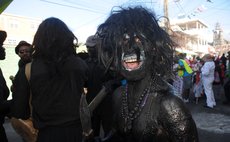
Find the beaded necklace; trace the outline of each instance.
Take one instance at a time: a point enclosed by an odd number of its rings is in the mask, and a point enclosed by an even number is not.
[[[155,77],[152,77],[150,82],[149,87],[145,88],[142,93],[138,100],[137,101],[133,110],[129,111],[128,102],[128,84],[126,85],[124,90],[122,94],[122,110],[121,114],[125,121],[124,130],[124,132],[130,132],[130,131],[132,128],[132,124],[133,120],[135,120],[140,114],[142,110],[146,103],[148,97],[150,93],[150,89],[152,82],[155,82]]]

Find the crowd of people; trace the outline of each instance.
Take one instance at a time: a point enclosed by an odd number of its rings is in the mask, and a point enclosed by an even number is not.
[[[195,101],[196,105],[198,102],[200,97],[206,98],[206,102],[207,104],[203,106],[209,108],[214,108],[216,105],[216,100],[220,101],[224,104],[229,104],[229,94],[230,96],[229,89],[229,67],[230,52],[229,50],[228,55],[222,54],[222,56],[215,56],[210,54],[206,54],[200,57],[198,56],[192,56],[194,57],[189,59],[186,57],[186,53],[181,53],[177,54],[174,60],[174,72],[178,73],[173,81],[173,85],[175,88],[175,95],[179,96],[182,100],[186,103],[190,101]]]
[[[31,44],[25,41],[21,40],[15,48],[15,52],[20,58],[18,64],[19,68],[16,74],[12,79],[12,85],[9,90],[1,71],[0,75],[1,86],[0,91],[0,142],[8,142],[3,125],[5,117],[27,120],[31,118],[33,123],[33,127],[38,130],[36,137],[36,142],[81,142],[83,138],[86,142],[90,136],[97,137],[101,136],[101,127],[103,129],[105,141],[109,139],[122,142],[129,141],[151,141],[149,139],[165,141],[198,141],[198,137],[196,127],[191,115],[182,101],[186,102],[190,102],[191,88],[197,104],[200,96],[206,95],[207,102],[206,107],[211,108],[216,107],[215,96],[221,91],[215,91],[215,89],[224,88],[226,99],[225,104],[230,102],[229,90],[230,82],[229,63],[230,55],[215,58],[209,54],[206,55],[201,58],[194,58],[190,61],[186,59],[186,55],[181,53],[173,57],[172,42],[167,33],[163,31],[157,23],[153,14],[142,7],[122,9],[118,12],[113,13],[104,23],[100,25],[96,34],[89,36],[86,41],[87,53],[81,54],[76,54],[78,39],[63,21],[54,17],[47,18],[40,24]],[[108,90],[108,94],[96,109],[92,112],[92,131],[85,132],[80,119],[79,107],[81,96],[86,94],[86,99],[89,104],[97,95],[103,86]],[[5,31],[0,31],[1,40],[0,43],[0,59],[4,61],[5,55],[5,51],[2,45],[7,36]],[[176,97],[171,94],[169,85],[165,82],[166,78],[172,77],[174,73],[173,84]],[[175,109],[179,112],[176,119],[171,109]],[[12,100],[7,100],[10,89],[12,92]],[[159,69],[163,65],[169,68],[165,69]],[[146,20],[144,24],[141,23],[142,20]],[[172,70],[168,69],[174,65]],[[29,78],[27,73],[29,67]],[[184,118],[183,121],[177,118]],[[22,139],[26,142],[26,137]],[[181,127],[176,125],[180,123]],[[170,58],[174,58],[173,62]],[[144,29],[148,26],[147,30]]]

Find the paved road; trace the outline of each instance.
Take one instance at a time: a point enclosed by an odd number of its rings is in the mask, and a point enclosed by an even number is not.
[[[230,105],[223,105],[221,100],[217,101],[217,106],[213,109],[211,109],[203,107],[204,103],[205,105],[205,100],[204,98],[198,103],[200,104],[190,103],[186,104],[190,110],[196,123],[198,130],[198,131],[200,142],[230,142]]]
[[[191,102],[186,104],[186,105],[190,110],[196,123],[198,130],[198,131],[200,142],[230,142],[230,105],[227,106],[222,104],[221,101],[217,101],[217,106],[213,109],[204,108],[203,106],[205,103],[205,99],[201,99],[199,103],[200,104],[196,104]],[[6,123],[4,124],[9,141],[10,142],[23,142],[21,139],[15,132],[11,126],[8,119],[7,121],[6,119]]]

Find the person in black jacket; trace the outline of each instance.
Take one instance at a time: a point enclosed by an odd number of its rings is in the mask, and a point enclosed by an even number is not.
[[[107,88],[105,89],[109,89],[108,94],[106,96],[98,106],[93,112],[92,117],[92,127],[95,138],[100,136],[103,137],[107,135],[110,131],[112,127],[111,121],[113,112],[112,111],[112,93],[115,88],[119,86],[119,84],[115,84],[115,83],[108,85],[110,80],[110,82],[115,81],[114,79],[115,79],[113,75],[108,71],[106,73],[106,70],[102,63],[98,60],[97,42],[97,38],[93,35],[92,35],[87,38],[85,46],[86,45],[88,53],[88,58],[85,60],[89,68],[88,80],[86,86],[87,89],[86,98],[89,105],[92,101],[97,95],[103,86]],[[101,132],[103,129],[103,132],[104,136],[101,136]]]
[[[213,89],[214,95],[217,100],[221,100],[221,95],[222,91],[221,91],[223,87],[224,81],[224,77],[222,75],[222,71],[221,67],[220,62],[219,60],[215,60],[215,70],[214,74]]]
[[[10,103],[12,102],[7,100],[7,99],[9,95],[9,90],[6,84],[6,82],[1,69],[0,70],[0,141],[3,142],[8,142],[4,127],[3,126],[5,119],[5,117],[8,113],[9,115],[10,108]],[[7,36],[7,33],[4,31],[0,31],[0,60],[4,60],[6,54],[5,49],[6,48],[2,47],[3,43],[5,40]]]
[[[20,58],[18,62],[19,69],[20,68],[24,68],[27,63],[31,62],[32,58],[32,54],[33,50],[32,45],[27,42],[22,40],[22,42],[21,40],[15,48],[15,52]],[[12,81],[12,85],[10,89],[13,93],[14,89],[14,78],[16,77],[12,76],[10,78]],[[14,76],[17,76],[17,72],[16,75]]]
[[[227,67],[228,67],[225,75],[226,77],[226,81],[224,85],[224,91],[226,99],[223,103],[223,104],[228,105],[230,105],[230,51],[228,51],[228,57],[227,55],[228,59],[227,57],[228,63],[227,61],[228,65]]]
[[[221,57],[220,58],[220,59],[222,62],[224,66],[224,71],[226,71],[227,67],[227,63],[226,65],[227,61],[227,56],[226,58],[224,52]]]
[[[44,20],[39,26],[34,38],[32,45],[34,49],[34,52],[32,56],[31,75],[28,83],[25,73],[25,68],[20,68],[17,76],[15,79],[15,90],[13,94],[13,100],[12,117],[27,119],[30,117],[30,108],[29,104],[30,92],[31,90],[31,98],[33,125],[39,131],[38,133],[37,142],[61,142],[65,141],[70,142],[80,142],[82,139],[82,131],[79,112],[79,106],[81,94],[82,94],[84,85],[87,79],[88,67],[84,61],[79,57],[77,56],[76,47],[77,39],[64,22],[59,19],[54,17],[51,17]]]

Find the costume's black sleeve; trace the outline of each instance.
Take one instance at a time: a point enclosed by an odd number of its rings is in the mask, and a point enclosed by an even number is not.
[[[29,100],[30,94],[29,83],[26,77],[25,72],[25,68],[20,68],[15,77],[14,84],[14,89],[15,89],[13,93],[12,94],[13,99],[13,103],[11,108],[12,114],[11,113],[12,117],[13,117],[25,119],[29,118],[30,114]]]
[[[123,86],[119,87],[115,90],[114,91],[112,94],[113,99],[111,100],[113,100],[112,105],[113,106],[111,111],[113,111],[113,115],[111,120],[112,126],[112,128],[110,132],[102,141],[105,142],[124,142],[124,138],[123,137],[119,132],[119,127],[118,129],[119,121],[119,111],[117,111],[121,109],[121,105],[122,99],[120,93],[121,92],[123,87],[121,87]]]
[[[112,119],[110,120],[112,125],[112,129],[110,131],[104,138],[96,137],[90,137],[90,139],[83,141],[86,142],[124,142],[124,140],[122,136],[121,136],[117,130],[118,124],[119,122],[117,118],[117,109],[118,111],[120,107],[121,97],[121,96],[119,92],[121,92],[121,87],[119,87],[119,88],[115,90],[112,94],[113,99],[111,100],[113,100],[111,104],[112,106]]]
[[[6,82],[1,70],[0,68],[0,114],[2,115],[6,115],[9,111],[10,101],[7,101],[8,95],[9,97],[9,90],[6,84]]]
[[[9,114],[10,112],[10,108],[12,101],[13,100],[8,100],[2,101],[1,99],[0,104],[0,115],[3,115],[4,116]]]
[[[165,129],[166,129],[169,134],[170,138],[172,141],[173,142],[198,142],[198,135],[195,123],[190,112],[186,107],[182,101],[178,98],[176,96],[170,95],[170,96],[163,98],[162,101],[160,111],[161,115],[159,115],[159,120],[162,124],[164,128]]]

